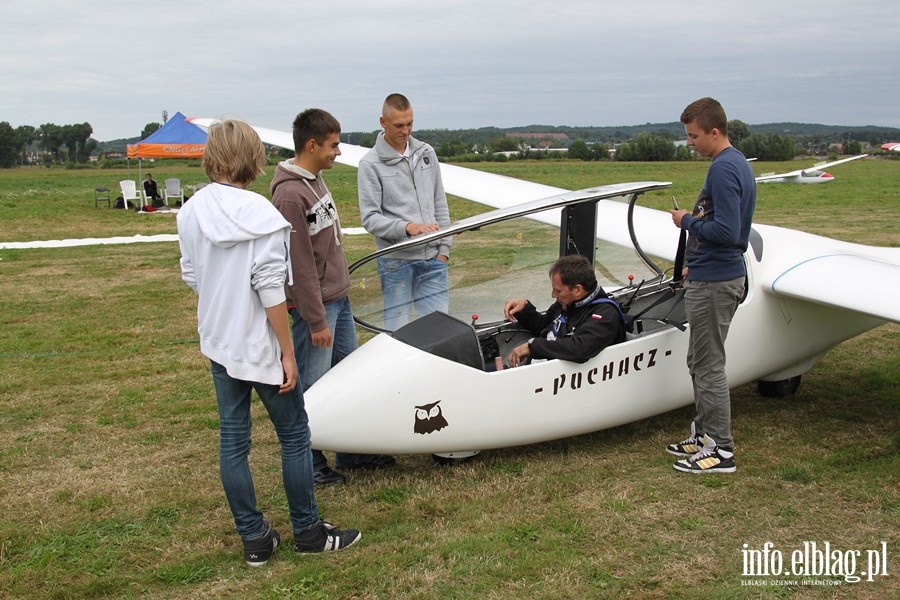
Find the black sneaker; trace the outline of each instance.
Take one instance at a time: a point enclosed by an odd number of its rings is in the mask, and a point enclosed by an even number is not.
[[[267,530],[265,534],[259,538],[252,540],[243,540],[244,557],[248,565],[255,567],[263,566],[275,551],[280,543],[280,534],[272,527],[272,523],[268,520],[264,520]]]
[[[703,446],[701,450],[689,458],[677,461],[673,466],[678,471],[690,473],[734,473],[736,469],[733,452],[719,447],[715,443],[708,435],[703,437]]]
[[[390,467],[396,464],[396,460],[393,456],[387,455],[371,455],[360,459],[359,461],[342,465],[336,465],[340,470],[351,470],[355,469],[366,470],[375,470]]]
[[[332,470],[330,467],[326,466],[314,472],[314,481],[315,485],[322,486],[338,484],[345,484],[346,478],[342,473]]]
[[[691,436],[681,442],[670,444],[666,447],[667,452],[676,456],[685,457],[689,457],[699,452],[702,448],[702,442],[703,434],[698,434],[695,429],[695,424],[692,420],[691,425]]]
[[[313,553],[335,551],[345,549],[360,540],[362,536],[361,532],[355,529],[339,530],[326,521],[322,521],[304,532],[294,532],[294,549],[300,553]]]

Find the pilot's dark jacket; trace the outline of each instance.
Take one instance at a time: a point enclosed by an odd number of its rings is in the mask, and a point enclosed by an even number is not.
[[[600,301],[607,296],[599,285],[593,293],[563,309],[560,303],[556,302],[542,315],[530,302],[515,316],[518,322],[536,336],[529,343],[532,359],[560,359],[583,363],[597,355],[608,345],[625,341],[625,328],[617,306],[608,302]]]

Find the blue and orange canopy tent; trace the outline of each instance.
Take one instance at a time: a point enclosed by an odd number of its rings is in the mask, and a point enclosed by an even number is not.
[[[151,159],[164,158],[202,158],[207,140],[207,133],[202,129],[188,122],[182,113],[176,112],[163,126],[143,140],[134,145],[127,145],[127,157],[129,161],[129,178],[130,176],[130,158],[139,158],[139,179],[142,179],[142,159],[147,158]]]
[[[183,114],[177,111],[162,127],[146,138],[136,144],[127,146],[127,158],[202,158],[208,134],[200,128],[186,121]]]

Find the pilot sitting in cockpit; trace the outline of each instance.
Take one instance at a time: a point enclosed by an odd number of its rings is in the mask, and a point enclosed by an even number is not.
[[[506,319],[517,322],[536,336],[527,342],[513,348],[508,357],[508,365],[513,368],[526,363],[533,359],[560,359],[583,363],[600,353],[608,345],[625,341],[625,317],[617,303],[609,298],[597,281],[593,266],[585,256],[571,255],[558,259],[549,271],[552,289],[552,297],[557,300],[545,313],[541,313],[525,298],[507,300],[504,309]]]

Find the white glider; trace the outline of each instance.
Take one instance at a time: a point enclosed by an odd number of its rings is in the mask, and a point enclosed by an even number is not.
[[[497,208],[457,223],[444,230],[405,241],[393,248],[425,243],[434,238],[454,234],[450,314],[432,313],[393,332],[382,331],[377,320],[381,296],[373,258],[390,253],[390,249],[366,257],[353,265],[351,300],[360,325],[381,332],[332,369],[309,390],[306,396],[314,447],[327,450],[368,453],[431,453],[454,457],[481,450],[539,442],[596,431],[660,414],[693,403],[692,387],[685,363],[687,341],[679,288],[672,285],[666,268],[650,263],[675,260],[678,235],[668,212],[636,206],[639,195],[664,189],[668,182],[637,182],[574,192],[448,165],[441,165],[446,192]],[[900,249],[854,244],[774,226],[754,225],[747,254],[748,292],[734,318],[727,343],[729,382],[733,387],[756,381],[761,393],[783,396],[796,390],[801,376],[833,346],[889,321],[900,323]],[[530,335],[502,318],[502,302],[508,297],[523,295],[549,306],[547,266],[569,240],[556,238],[562,218],[586,207],[596,207],[597,269],[605,287],[637,318],[636,333],[583,364],[550,360],[493,372],[483,369]],[[623,255],[637,256],[647,269],[632,282],[625,277],[630,269],[619,264]],[[257,128],[264,142],[292,148],[289,134]],[[366,149],[342,144],[340,162],[355,166]],[[193,119],[201,127],[212,121]],[[533,263],[537,275],[525,273]]]

